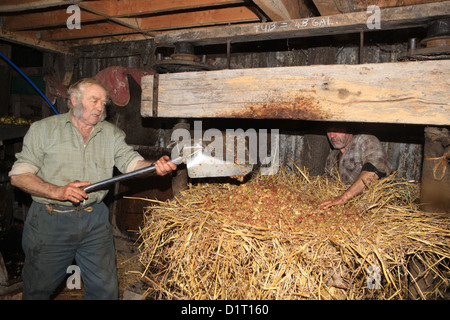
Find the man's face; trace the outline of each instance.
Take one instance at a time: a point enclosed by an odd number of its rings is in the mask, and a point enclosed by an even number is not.
[[[326,133],[332,145],[335,149],[345,149],[350,143],[353,137],[353,135],[349,133],[341,132],[330,131]]]
[[[107,96],[105,89],[100,86],[96,84],[92,84],[92,85],[84,87],[80,101],[72,102],[74,106],[74,115],[78,118],[83,122],[88,125],[94,126],[99,122],[105,119],[106,115],[106,105],[108,101]]]

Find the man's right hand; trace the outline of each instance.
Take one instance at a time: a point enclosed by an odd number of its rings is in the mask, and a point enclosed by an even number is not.
[[[74,203],[82,202],[84,200],[88,198],[88,196],[86,192],[84,192],[82,188],[87,186],[91,184],[90,183],[85,181],[83,182],[72,182],[64,186],[60,187],[58,187],[58,192],[57,190],[56,198],[57,200],[66,201],[66,200],[70,201]]]

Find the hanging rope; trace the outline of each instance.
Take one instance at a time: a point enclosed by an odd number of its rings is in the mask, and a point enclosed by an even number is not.
[[[433,173],[434,179],[438,180],[438,181],[442,180],[446,173],[447,167],[447,163],[450,158],[450,152],[449,152],[440,157],[426,158],[423,160],[439,160],[435,165],[433,169]],[[438,170],[441,166],[443,167],[441,173],[441,174],[438,178],[436,175],[438,171]]]

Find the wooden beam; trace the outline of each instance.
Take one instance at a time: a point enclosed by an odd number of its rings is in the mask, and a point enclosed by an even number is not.
[[[84,0],[2,0],[2,4],[0,4],[0,13],[6,13],[26,11],[49,8],[60,6],[67,6],[72,4],[76,4]]]
[[[177,13],[164,15],[160,15],[146,18],[140,18],[140,25],[143,30],[151,31],[156,30],[165,30],[175,28],[182,28],[202,26],[221,25],[232,23],[252,22],[259,21],[259,17],[252,11],[246,7],[231,7],[229,8],[223,8],[219,9]]]
[[[93,45],[113,43],[119,43],[137,41],[141,41],[148,40],[154,38],[147,35],[141,34],[127,34],[125,35],[114,35],[106,37],[97,37],[78,39],[71,39],[66,41],[67,45],[73,47],[80,46]]]
[[[104,7],[99,10],[94,7],[85,4],[81,4],[81,7],[88,12],[99,15],[105,19],[113,22],[133,30],[136,32],[140,33],[153,37],[153,34],[148,34],[147,32],[143,32],[140,27],[140,23],[138,18],[123,18],[110,16],[109,14],[105,13],[113,4],[111,2],[107,2]],[[108,35],[102,35],[105,36],[110,36]]]
[[[41,39],[45,41],[56,41],[97,37],[104,36],[139,33],[144,33],[160,29],[166,29],[176,27],[191,27],[199,25],[214,25],[222,23],[228,23],[234,19],[241,21],[244,19],[251,21],[257,19],[254,13],[244,7],[239,8],[227,8],[208,11],[201,14],[195,12],[191,12],[145,18],[111,18],[111,21],[82,25],[81,29],[74,29],[70,30],[65,27],[40,31]]]
[[[376,1],[370,0],[313,0],[314,3],[319,12],[323,16],[332,15],[351,12],[358,11],[366,11],[368,7],[372,5],[376,5],[380,8],[397,7],[416,5],[437,2],[443,2],[446,0],[380,0]]]
[[[364,11],[324,17],[317,17],[276,22],[264,23],[242,26],[232,26],[214,29],[199,29],[190,31],[174,32],[170,32],[159,35],[154,38],[157,45],[170,45],[182,41],[187,41],[197,45],[225,43],[229,40],[233,42],[242,42],[259,41],[286,38],[297,38],[337,34],[352,33],[358,33],[362,30],[368,30],[367,23],[370,14]],[[387,8],[381,10],[381,30],[388,30],[424,26],[431,21],[437,19],[450,16],[450,1],[445,2],[395,8]]]
[[[298,0],[253,0],[254,3],[269,17],[271,21],[277,21],[290,20],[308,17],[308,14],[305,12],[301,13],[299,2]]]
[[[336,14],[347,13],[355,11],[355,5],[353,0],[313,0],[314,3],[319,12],[322,16],[334,15]]]
[[[160,13],[195,9],[206,8],[210,8],[227,5],[244,4],[245,0],[185,0],[181,1],[177,0],[137,0],[123,0],[119,1],[115,0],[97,0],[80,3],[79,6],[93,12],[103,13],[104,14],[113,17],[128,17],[153,14]]]
[[[54,52],[59,53],[68,54],[72,54],[69,48],[63,45],[56,44],[45,41],[39,40],[36,31],[34,36],[29,32],[17,32],[13,33],[3,29],[4,28],[0,27],[0,39],[15,43],[40,49],[44,51]]]
[[[263,119],[293,119],[331,121],[416,124],[450,125],[450,83],[447,78],[450,73],[450,60],[435,61],[347,65],[324,65],[297,67],[265,68],[159,74],[157,110],[158,117],[181,118],[240,118]],[[153,114],[153,87],[145,83],[151,83],[151,78],[143,77],[141,115],[150,118]]]
[[[70,16],[66,11],[66,9],[60,10],[53,10],[41,12],[23,13],[19,15],[9,16],[3,16],[4,24],[4,28],[10,31],[30,30],[31,29],[38,30],[51,27],[66,26],[67,20]],[[96,14],[82,10],[80,15],[82,25],[88,23],[105,20],[105,18]]]
[[[87,25],[83,25],[81,29],[73,29],[61,28],[49,30],[45,30],[41,31],[41,39],[45,41],[57,41],[73,39],[91,38],[92,37],[107,36],[137,33],[134,30],[124,26],[115,24],[110,22],[103,23],[99,23]]]
[[[354,4],[355,7],[355,11],[363,11],[367,10],[367,7],[372,5],[376,5],[381,8],[406,6],[423,4],[437,2],[443,2],[446,0],[379,0],[375,1],[371,0],[351,0]],[[324,0],[327,1],[331,1],[329,0]]]

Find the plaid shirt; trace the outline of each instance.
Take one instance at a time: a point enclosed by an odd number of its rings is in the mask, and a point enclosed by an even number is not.
[[[361,172],[364,165],[369,163],[373,165],[378,172],[388,175],[392,169],[385,152],[379,140],[375,136],[369,135],[355,135],[342,156],[340,150],[335,149],[331,151],[326,160],[326,170],[332,175],[339,173],[341,180],[346,184],[352,184],[357,179]]]
[[[13,175],[28,172],[34,173],[44,181],[57,185],[62,186],[74,181],[87,181],[94,183],[112,177],[114,165],[122,172],[126,172],[130,163],[143,158],[131,147],[125,143],[125,133],[117,127],[105,121],[99,122],[93,129],[85,146],[81,134],[71,121],[71,112],[68,113],[52,116],[32,124],[24,138],[22,151],[15,155],[17,159],[9,175]],[[89,198],[85,201],[89,204],[102,201],[109,190],[102,190],[88,194]],[[71,205],[70,201],[60,201],[32,196],[36,202],[47,204]]]

